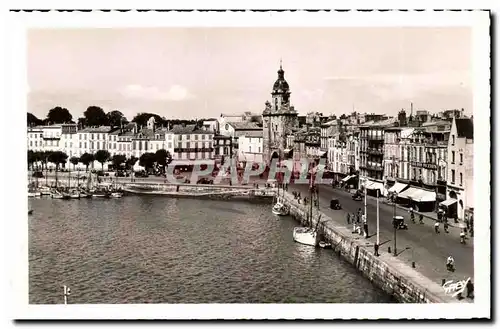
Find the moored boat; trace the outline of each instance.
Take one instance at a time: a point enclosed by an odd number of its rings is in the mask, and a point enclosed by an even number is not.
[[[50,187],[46,186],[43,186],[38,189],[38,190],[41,194],[42,195],[51,195],[51,191]]]
[[[124,195],[123,194],[122,192],[114,191],[116,192],[111,192],[110,195],[111,198],[120,198]]]
[[[33,214],[33,210],[31,209],[32,210],[28,210],[28,215],[32,215]]]
[[[61,191],[53,190],[51,194],[51,197],[55,199],[63,199],[64,197],[64,195],[60,192]]]
[[[36,191],[28,191],[28,197],[40,197],[41,195],[41,193]]]
[[[317,246],[319,242],[317,232],[313,228],[303,227],[295,227],[293,231],[293,240],[304,245]]]
[[[289,214],[289,212],[286,206],[279,202],[275,204],[272,209],[272,213],[279,216],[285,216]]]
[[[110,193],[106,191],[102,190],[97,190],[93,192],[92,195],[93,198],[108,198],[110,197]]]
[[[71,191],[69,194],[71,199],[80,199],[80,195],[79,191],[75,190]]]
[[[320,241],[318,245],[319,245],[320,248],[324,248],[327,249],[332,247],[331,244],[323,241]]]

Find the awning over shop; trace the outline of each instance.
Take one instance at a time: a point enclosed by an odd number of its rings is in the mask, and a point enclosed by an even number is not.
[[[420,189],[416,190],[418,191],[415,197],[414,198],[415,201],[420,202],[435,202],[436,200],[436,192],[432,191],[422,190],[424,189]]]
[[[398,193],[398,197],[408,199],[410,199],[417,202],[435,202],[436,198],[436,193],[433,191],[429,191],[411,187],[399,194]]]
[[[371,185],[373,182],[366,180],[365,179],[364,183],[363,183],[360,185],[364,188],[367,188],[368,189]]]
[[[414,200],[415,199],[414,195],[415,197],[419,191],[418,189],[410,187],[411,188],[409,188],[401,193],[397,195],[400,198],[410,199]]]
[[[399,193],[408,186],[407,184],[403,184],[403,183],[396,182],[391,188],[389,188],[388,192]]]
[[[340,181],[345,182],[346,182],[352,178],[356,176],[354,175],[351,175],[347,176]]]
[[[381,191],[382,191],[384,187],[383,184],[384,183],[376,182],[370,182],[368,186],[366,188],[371,190],[375,190],[377,189]]]
[[[450,198],[450,199],[440,202],[440,204],[439,205],[448,207],[449,206],[457,202],[457,199]]]

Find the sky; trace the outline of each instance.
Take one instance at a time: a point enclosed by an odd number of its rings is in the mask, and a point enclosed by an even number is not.
[[[290,86],[292,104],[301,115],[312,111],[338,115],[354,111],[394,115],[402,108],[426,109],[432,112],[454,108],[464,108],[466,113],[472,114],[472,71],[471,30],[467,28],[395,28],[351,28],[327,27],[323,28],[150,28],[118,29],[30,29],[27,36],[28,84],[28,111],[43,119],[54,106],[66,107],[75,117],[80,117],[89,105],[101,106],[105,111],[120,110],[130,121],[136,113],[149,112],[170,118],[205,118],[248,111],[260,113],[264,110],[266,100],[270,100],[272,85],[276,80],[281,58],[286,79]]]

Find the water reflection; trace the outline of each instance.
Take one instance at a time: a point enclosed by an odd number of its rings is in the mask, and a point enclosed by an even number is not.
[[[29,201],[31,209],[36,209],[29,220],[29,255],[30,303],[62,303],[61,282],[72,288],[72,303],[212,303],[314,302],[385,302],[389,299],[330,251],[293,243],[292,232],[297,223],[288,217],[277,218],[273,216],[268,205],[257,205],[242,203],[147,197],[128,197],[115,200],[72,200],[34,199]]]

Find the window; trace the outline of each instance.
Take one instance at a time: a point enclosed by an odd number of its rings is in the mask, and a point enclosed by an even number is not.
[[[188,146],[186,146],[189,150],[190,146],[190,142],[187,142],[186,145]],[[189,136],[189,135],[188,134],[188,136]]]
[[[452,169],[451,172],[451,177],[452,175],[451,180],[452,184],[455,184],[455,170]]]
[[[201,136],[202,141],[203,140],[205,140],[205,136],[206,137],[203,133]]]
[[[455,135],[450,136],[452,137],[452,145],[455,145]]]
[[[190,140],[190,135],[186,135],[186,139],[189,140]]]
[[[195,141],[196,140],[198,140],[198,136],[196,133],[194,136]]]
[[[249,146],[249,153],[252,153],[252,148],[253,147]]]
[[[184,135],[179,135],[179,141],[183,140],[182,139],[182,136]]]
[[[460,186],[464,185],[463,184],[463,173],[460,173]]]
[[[460,164],[464,163],[463,162],[463,153],[460,153]]]
[[[452,156],[451,163],[454,164],[455,162],[455,151],[452,151]]]

